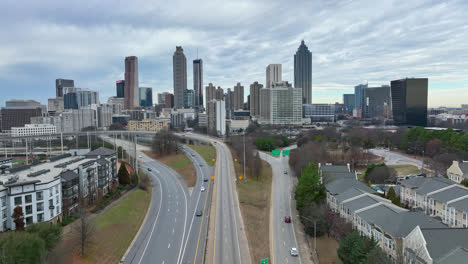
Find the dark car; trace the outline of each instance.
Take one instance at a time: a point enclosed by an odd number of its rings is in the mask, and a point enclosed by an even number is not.
[[[207,182],[208,180],[208,178],[204,178],[204,182]]]
[[[291,221],[291,217],[290,216],[286,216],[284,219],[285,223],[290,223]]]
[[[197,210],[196,213],[197,218],[198,217],[202,216],[203,213],[202,210]]]
[[[149,171],[152,171],[152,169],[150,168],[146,169]]]

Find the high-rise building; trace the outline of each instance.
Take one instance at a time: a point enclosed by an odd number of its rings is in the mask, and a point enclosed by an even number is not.
[[[215,95],[215,99],[220,100],[224,100],[224,91],[219,85],[218,88],[216,90]]]
[[[191,109],[195,107],[195,92],[196,91],[187,89],[187,90],[184,91],[184,107],[188,109]]]
[[[175,51],[173,55],[173,79],[174,99],[175,109],[184,108],[184,91],[187,90],[187,71],[186,58],[183,52],[183,48],[181,46],[177,46]]]
[[[56,79],[56,97],[63,97],[64,93],[63,92],[63,88],[66,87],[74,87],[74,80],[64,79]]]
[[[168,93],[169,92],[164,92],[162,93],[158,93],[158,105],[165,105],[166,96]]]
[[[125,96],[125,81],[123,80],[120,80],[116,81],[116,92],[117,98],[124,98]]]
[[[226,118],[229,119],[231,119],[234,109],[233,104],[234,93],[233,92],[231,89],[232,88],[228,88],[226,93],[224,97],[225,97],[226,114]]]
[[[267,123],[275,125],[298,125],[302,124],[302,88],[294,88],[285,82],[283,87],[281,87],[278,82],[274,89],[264,88],[260,89],[260,107],[261,121]]]
[[[65,88],[64,91],[64,109],[77,109],[94,104],[99,104],[99,97],[98,92],[89,90],[90,89],[74,88]]]
[[[49,98],[48,101],[48,112],[52,112],[59,113],[63,112],[64,108],[64,98],[62,97],[59,97],[55,98]]]
[[[254,82],[254,83],[250,85],[250,112],[251,116],[253,116],[258,117],[260,114],[260,89],[264,88],[263,87],[263,85],[258,83],[259,82]]]
[[[124,87],[125,109],[134,109],[135,107],[139,107],[140,100],[139,99],[139,88],[138,65],[138,58],[135,56],[130,56],[125,58],[125,74]]]
[[[355,85],[354,92],[355,90],[354,97],[355,101],[354,102],[354,107],[357,108],[361,109],[364,107],[365,103],[365,98],[366,98],[365,94],[367,87],[368,89],[368,84],[360,84],[356,86]]]
[[[266,88],[271,88],[274,83],[281,82],[282,80],[282,65],[280,64],[269,64],[266,68]]]
[[[302,88],[303,98],[303,103],[308,104],[312,104],[312,54],[302,40],[300,45],[294,57],[294,88]]]
[[[193,88],[195,95],[195,107],[197,110],[203,108],[203,63],[202,59],[195,59],[197,60],[193,60],[193,74],[194,88]]]
[[[364,107],[362,109],[364,117],[369,118],[373,118],[382,117],[389,118],[388,114],[389,113],[385,111],[386,107],[390,105],[390,86],[384,85],[380,87],[369,87],[365,89]]]
[[[165,108],[173,108],[174,106],[174,95],[170,93],[167,93],[165,97]]]
[[[208,101],[207,108],[208,130],[209,133],[219,136],[225,135],[226,131],[226,111],[225,102],[221,100],[219,100],[213,99],[215,100]]]
[[[206,91],[206,102],[208,102],[214,99],[216,99],[216,87],[211,83],[209,83],[208,86],[205,87]]]
[[[239,109],[243,109],[244,105],[244,87],[239,83],[238,82],[236,86],[234,86],[234,90],[233,105],[235,110]]]
[[[391,95],[393,118],[396,125],[425,126],[427,125],[427,111],[428,89],[428,78],[407,78],[405,79],[391,81]]]
[[[20,106],[14,107],[8,106],[6,107],[2,107],[0,113],[0,131],[10,130],[12,126],[13,127],[21,127],[26,124],[30,124],[32,117],[38,117],[42,116],[43,110],[40,106]]]
[[[152,95],[153,95],[151,87],[139,87],[139,91],[140,105],[142,107],[152,107],[153,105],[153,100]]]
[[[109,97],[107,103],[108,104],[112,106],[112,113],[115,115],[120,115],[124,109],[124,98],[113,97]]]
[[[344,107],[347,112],[352,115],[353,109],[354,109],[355,99],[355,95],[353,94],[343,94],[343,101]]]

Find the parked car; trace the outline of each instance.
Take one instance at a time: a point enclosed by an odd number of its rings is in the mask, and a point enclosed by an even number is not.
[[[290,252],[291,256],[298,256],[298,252],[297,248],[291,248]]]
[[[285,223],[290,223],[291,221],[291,217],[290,216],[286,216],[284,219]]]

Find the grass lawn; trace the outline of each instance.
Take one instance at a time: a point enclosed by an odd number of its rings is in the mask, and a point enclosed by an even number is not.
[[[270,258],[269,237],[269,218],[271,194],[272,174],[272,170],[268,162],[262,161],[263,170],[261,175],[258,179],[254,178],[250,178],[243,180],[237,182],[237,188],[241,211],[246,230],[246,232],[252,259],[252,263],[259,263],[261,259],[266,257]],[[236,171],[238,175],[242,175],[242,167],[237,162]]]
[[[150,151],[145,151],[144,153],[152,158],[160,161],[167,165],[173,169],[182,176],[185,182],[188,187],[193,187],[196,182],[196,172],[195,168],[192,163],[189,159],[183,152],[179,152],[173,155],[161,157],[157,157]]]
[[[406,164],[402,165],[389,165],[387,166],[396,170],[398,175],[405,176],[411,174],[416,174],[422,173],[422,170],[415,166],[413,165]]]
[[[332,237],[327,237],[329,236],[325,235],[317,238],[317,252],[319,259],[320,263],[329,264],[340,264],[342,263],[338,257],[337,253],[337,249],[339,245],[337,241]]]
[[[200,154],[205,160],[209,166],[214,166],[215,162],[212,160],[216,158],[216,149],[211,145],[193,145],[185,144]]]

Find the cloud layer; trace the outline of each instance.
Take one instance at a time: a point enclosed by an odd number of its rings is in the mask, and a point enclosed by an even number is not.
[[[293,81],[293,55],[303,38],[313,53],[313,102],[330,102],[341,101],[341,93],[351,92],[354,85],[366,81],[372,84],[387,84],[390,80],[407,77],[429,77],[429,105],[458,106],[462,103],[468,103],[468,97],[462,96],[468,89],[468,16],[464,13],[468,6],[466,1],[351,1],[241,1],[114,1],[110,0],[92,1],[19,1],[7,0],[0,3],[0,10],[8,10],[0,19],[2,26],[0,30],[0,104],[11,98],[35,98],[44,102],[55,95],[54,84],[56,78],[73,78],[77,86],[99,90],[103,98],[115,95],[115,80],[123,78],[124,56],[135,55],[139,57],[140,85],[153,87],[153,92],[172,91],[172,55],[177,44],[183,46],[188,62],[188,87],[192,87],[192,61],[198,54],[204,61],[204,81],[226,88],[232,87],[239,81],[246,87],[254,81],[265,82],[265,67],[271,63],[283,63],[283,80]]]

